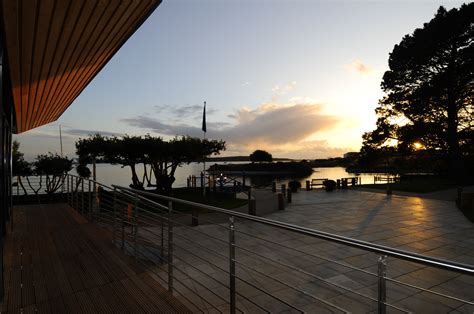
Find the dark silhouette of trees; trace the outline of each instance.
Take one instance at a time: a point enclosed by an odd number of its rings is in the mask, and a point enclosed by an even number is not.
[[[225,141],[220,141],[194,138],[185,136],[181,137],[177,137],[169,141],[165,141],[161,138],[148,135],[144,137],[139,136],[105,137],[96,135],[87,139],[82,139],[76,143],[76,152],[79,156],[79,160],[90,160],[91,155],[96,159],[109,162],[113,164],[119,164],[123,167],[130,167],[132,175],[132,183],[130,186],[137,189],[144,189],[146,183],[146,187],[155,187],[158,192],[164,194],[170,195],[175,179],[174,176],[177,168],[184,164],[188,164],[194,161],[199,161],[212,154],[219,154],[220,151],[225,150]],[[137,171],[137,166],[143,164],[143,177],[139,178]]]
[[[19,184],[26,196],[27,192],[22,181],[22,176],[27,176],[32,175],[33,171],[31,167],[30,163],[24,160],[24,154],[19,151],[20,145],[18,141],[14,140],[12,144],[12,175],[17,177],[17,184]]]
[[[379,101],[379,106],[376,110],[378,117],[376,130],[363,134],[364,145],[361,152],[367,154],[394,143],[398,152],[410,152],[421,148],[445,154],[450,162],[450,169],[453,174],[460,174],[463,167],[462,156],[472,150],[474,135],[474,108],[473,103],[474,69],[474,2],[448,11],[444,7],[440,7],[434,18],[412,34],[404,37],[400,43],[395,46],[389,57],[389,70],[384,74],[381,86],[386,96]]]
[[[50,153],[43,155],[38,155],[35,162],[33,163],[34,167],[34,174],[40,177],[40,182],[42,181],[42,177],[45,176],[45,183],[46,187],[45,192],[50,195],[56,192],[60,188],[63,183],[64,176],[72,169],[72,160],[66,157],[62,157],[57,154]]]
[[[101,160],[103,158],[102,154],[104,150],[104,145],[108,144],[106,143],[104,137],[99,134],[96,134],[84,139],[79,139],[76,143],[76,152],[79,157],[78,164],[76,168],[77,172],[81,178],[87,178],[91,175],[90,171],[87,167],[87,164],[92,164],[93,169],[92,173],[93,175],[93,179],[96,180],[96,162]],[[89,173],[86,172],[89,170]]]
[[[271,154],[263,150],[256,150],[251,154],[250,153],[249,158],[251,162],[272,162],[273,160],[273,158]]]

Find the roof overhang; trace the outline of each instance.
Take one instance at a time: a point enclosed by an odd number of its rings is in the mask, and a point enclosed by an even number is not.
[[[1,9],[5,54],[10,76],[16,120],[16,134],[57,120],[118,50],[156,8],[162,0],[3,0]]]

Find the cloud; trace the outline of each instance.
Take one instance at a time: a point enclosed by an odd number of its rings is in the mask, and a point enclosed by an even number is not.
[[[70,129],[66,129],[62,130],[62,133],[65,134],[75,136],[87,136],[91,135],[100,134],[104,136],[114,136],[114,135],[118,136],[122,135],[121,133],[105,131],[94,130],[76,129],[72,128]]]
[[[351,63],[352,64],[347,65],[347,68],[351,71],[355,72],[362,75],[369,75],[373,73],[374,71],[372,67],[364,63],[360,60],[356,60]]]
[[[254,109],[245,106],[229,116],[234,120],[234,124],[224,123],[208,123],[208,136],[212,138],[223,139],[227,142],[229,151],[247,153],[257,148],[268,149],[278,154],[286,156],[292,152],[301,156],[306,155],[319,155],[308,148],[311,143],[317,143],[319,148],[324,147],[321,153],[331,156],[338,155],[345,150],[328,148],[327,142],[306,141],[310,136],[321,131],[329,130],[336,127],[340,121],[336,118],[322,113],[322,106],[314,103],[292,104],[265,103]],[[149,116],[142,115],[121,120],[129,125],[164,135],[174,136],[179,135],[201,136],[202,132],[200,128],[183,123],[179,124],[168,124]]]
[[[320,113],[322,106],[311,104],[305,104],[289,106],[287,105],[265,104],[254,110],[243,108],[236,113],[236,123],[233,127],[221,129],[218,134],[223,138],[232,143],[236,143],[245,145],[253,141],[268,144],[285,144],[298,142],[319,131],[331,128],[337,123],[337,119]]]
[[[201,116],[203,111],[203,105],[189,105],[179,106],[159,105],[154,106],[156,112],[162,114],[175,118],[195,118]],[[217,109],[211,108],[210,109],[208,105],[206,108],[206,115],[211,115],[217,112]]]
[[[274,97],[281,96],[285,95],[292,91],[296,88],[296,81],[293,81],[285,85],[275,85],[272,89],[273,94],[274,92]]]

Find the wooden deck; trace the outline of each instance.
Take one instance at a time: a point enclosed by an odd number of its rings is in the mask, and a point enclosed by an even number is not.
[[[6,235],[4,254],[5,280],[5,299],[0,308],[1,312],[79,313],[146,312],[152,313],[189,312],[186,308],[162,287],[145,269],[136,267],[133,259],[126,256],[112,245],[110,232],[86,220],[65,204],[15,206],[14,211],[14,230]]]

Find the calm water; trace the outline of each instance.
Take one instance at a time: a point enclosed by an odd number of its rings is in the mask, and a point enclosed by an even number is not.
[[[108,164],[97,164],[97,181],[107,185],[117,184],[116,185],[128,186],[131,182],[131,172],[129,167],[122,168],[121,166]],[[302,184],[304,187],[304,181],[314,178],[326,178],[335,180],[345,177],[353,177],[354,174],[349,173],[342,167],[332,167],[330,168],[314,168],[314,172],[311,176],[304,178],[296,178],[303,183]],[[189,175],[194,175],[198,176],[203,169],[203,163],[192,163],[178,168],[175,175],[176,179],[173,187],[182,187],[186,186],[186,180]],[[253,177],[252,179],[246,178],[247,185],[251,179],[253,184],[261,185],[270,184],[273,179],[268,177]],[[373,183],[374,174],[359,174],[363,184],[368,184]],[[143,166],[137,166],[137,172],[140,178],[143,176]],[[277,183],[285,183],[292,179],[284,178],[286,179],[277,179]],[[207,167],[212,164],[208,163]]]

